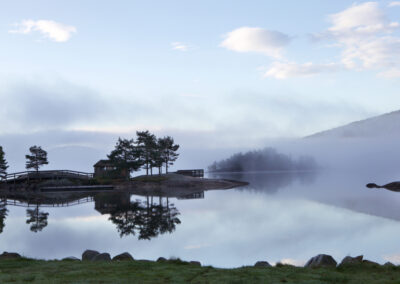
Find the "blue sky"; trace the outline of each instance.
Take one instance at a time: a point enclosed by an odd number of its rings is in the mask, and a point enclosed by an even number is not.
[[[400,84],[400,1],[359,2],[345,1],[4,1],[0,7],[0,96],[1,134],[24,133],[47,131],[90,131],[122,133],[143,129],[165,132],[195,133],[199,135],[224,136],[233,144],[258,145],[266,138],[287,137],[300,137],[356,120],[398,109],[400,104],[399,90]],[[247,142],[242,141],[246,132]]]

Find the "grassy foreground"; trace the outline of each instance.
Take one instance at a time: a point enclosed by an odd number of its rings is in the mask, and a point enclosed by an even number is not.
[[[319,268],[315,269],[294,267],[285,265],[278,267],[264,268],[246,267],[231,269],[219,269],[211,267],[202,267],[179,261],[170,261],[162,263],[141,261],[111,262],[50,261],[22,259],[0,261],[0,283],[24,283],[28,282],[35,283],[297,283],[380,283],[400,283],[400,267],[385,267],[366,264],[336,268]]]

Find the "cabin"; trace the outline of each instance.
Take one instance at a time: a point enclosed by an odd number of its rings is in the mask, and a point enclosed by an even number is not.
[[[176,171],[176,174],[179,174],[187,176],[198,177],[204,177],[204,170],[202,169],[193,169],[189,170],[180,170]]]
[[[129,174],[127,170],[125,169],[119,169],[115,164],[115,163],[109,160],[100,160],[93,166],[94,168],[94,173],[93,177],[96,178],[127,178]]]

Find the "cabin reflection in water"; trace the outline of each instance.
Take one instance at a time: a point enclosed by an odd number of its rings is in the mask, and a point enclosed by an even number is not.
[[[198,192],[176,196],[157,196],[153,195],[143,196],[139,199],[140,196],[127,192],[64,192],[46,193],[10,193],[0,197],[0,234],[4,230],[6,218],[8,214],[8,206],[26,207],[27,222],[32,232],[41,232],[48,224],[49,213],[45,212],[44,208],[50,208],[77,206],[86,203],[90,203],[94,202],[94,209],[103,215],[106,214],[110,215],[109,220],[114,224],[121,237],[132,235],[140,239],[150,239],[156,237],[161,234],[171,233],[176,229],[176,225],[182,223],[178,217],[180,214],[177,208],[170,202],[170,198],[174,197],[180,199],[204,199],[204,192]],[[133,200],[133,196],[138,197]]]

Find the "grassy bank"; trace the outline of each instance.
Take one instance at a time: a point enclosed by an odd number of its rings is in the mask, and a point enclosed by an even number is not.
[[[38,283],[308,283],[400,283],[400,267],[387,267],[365,264],[336,268],[321,268],[315,269],[286,266],[263,268],[247,267],[231,269],[219,269],[211,267],[202,267],[179,261],[170,261],[162,263],[142,261],[110,262],[51,261],[46,261],[22,259],[0,261],[0,283],[21,283],[25,282]]]

